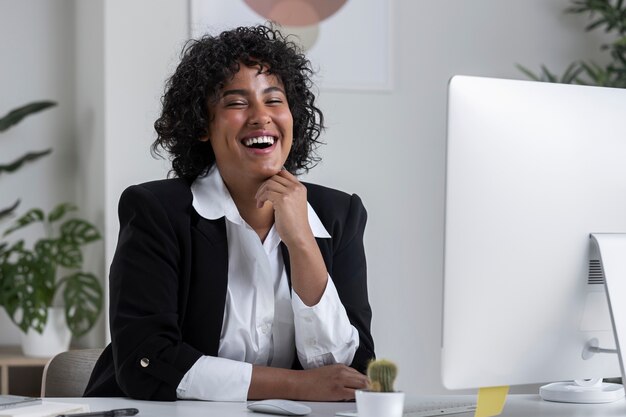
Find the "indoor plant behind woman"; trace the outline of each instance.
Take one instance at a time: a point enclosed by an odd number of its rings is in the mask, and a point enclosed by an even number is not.
[[[96,275],[82,271],[83,257],[81,247],[100,239],[100,234],[94,226],[85,220],[74,218],[62,221],[67,214],[78,209],[70,204],[61,204],[46,215],[41,209],[32,209],[16,220],[15,224],[5,231],[3,237],[11,235],[18,230],[28,226],[39,225],[43,230],[44,236],[36,241],[30,250],[22,239],[7,245],[0,255],[0,302],[12,320],[22,331],[22,347],[25,355],[47,357],[68,349],[71,335],[82,336],[93,327],[102,309],[103,291]],[[55,307],[58,303],[64,307]]]

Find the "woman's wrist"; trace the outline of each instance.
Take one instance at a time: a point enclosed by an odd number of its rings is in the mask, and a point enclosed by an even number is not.
[[[285,381],[285,393],[289,399],[298,400],[303,400],[303,393],[301,392],[303,372],[296,370],[289,370],[286,376]]]
[[[300,385],[301,371],[263,366],[253,365],[252,377],[248,394],[248,399],[255,400],[272,398],[301,399],[302,391]]]
[[[310,306],[316,305],[320,300],[327,285],[328,273],[322,256],[319,247],[311,233],[311,241],[305,244],[300,245],[295,248],[288,246],[291,268],[291,278],[292,288],[298,295],[305,305]]]
[[[284,243],[292,254],[292,252],[301,251],[306,252],[318,247],[315,237],[309,227],[308,230],[295,234],[295,236],[291,237],[286,240],[282,239]]]

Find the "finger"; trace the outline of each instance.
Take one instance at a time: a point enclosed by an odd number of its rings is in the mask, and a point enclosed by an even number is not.
[[[286,178],[293,181],[297,181],[299,182],[298,178],[293,174],[287,170],[285,169],[283,169],[276,174],[276,175]]]
[[[288,189],[286,186],[279,183],[268,180],[263,183],[258,189],[255,195],[256,200],[257,199],[264,193],[268,191],[272,191],[282,193],[286,193]]]
[[[359,389],[363,389],[369,387],[369,383],[368,378],[362,375],[358,375],[360,376],[352,376],[346,379],[345,386],[350,388]]]
[[[266,184],[259,189],[255,197],[257,201],[261,200],[265,201],[269,199],[268,197],[268,193],[272,193],[277,196],[280,195],[286,195],[288,192],[288,188],[279,184]],[[272,200],[273,202],[276,200]]]
[[[347,370],[349,371],[348,378],[355,383],[355,386],[351,386],[354,388],[360,388],[369,386],[369,379],[367,376],[356,370],[354,368],[348,367]]]
[[[283,170],[269,179],[269,180],[273,180],[282,184],[286,186],[288,186],[292,184],[298,184],[299,182],[297,178],[289,173],[288,172],[288,171]],[[282,174],[285,173],[287,174]],[[288,174],[289,176],[286,175]]]
[[[355,391],[357,390],[350,388],[346,388],[342,390],[341,395],[341,400],[345,400],[343,401],[350,400],[354,400],[355,398]]]
[[[257,208],[261,208],[266,201],[270,201],[273,205],[274,204],[279,201],[283,194],[281,193],[269,190],[265,190],[262,194],[257,197]]]
[[[257,209],[258,208],[262,208],[265,202],[268,201],[267,194],[267,190],[263,190],[259,192],[258,191],[256,197],[255,195]]]

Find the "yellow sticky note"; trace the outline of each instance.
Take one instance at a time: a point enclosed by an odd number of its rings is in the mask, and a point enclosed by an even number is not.
[[[475,413],[475,417],[488,417],[500,415],[503,409],[509,389],[509,386],[503,386],[499,387],[490,387],[480,388],[478,394],[477,407]]]

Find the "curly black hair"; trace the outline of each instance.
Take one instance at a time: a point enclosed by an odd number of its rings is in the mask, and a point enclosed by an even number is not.
[[[188,41],[181,54],[181,61],[175,72],[166,83],[161,115],[154,124],[158,137],[152,145],[152,151],[158,155],[161,147],[169,153],[172,164],[171,173],[191,181],[215,164],[215,156],[209,141],[199,140],[207,137],[210,117],[208,110],[210,102],[216,101],[223,86],[239,71],[240,65],[255,66],[277,76],[283,84],[293,120],[293,144],[284,167],[292,173],[306,172],[321,159],[314,154],[320,142],[319,137],[324,127],[322,111],[314,105],[315,96],[312,92],[311,65],[298,46],[273,27],[260,25],[249,27],[240,27],[223,32],[217,36],[206,35],[199,39]]]

